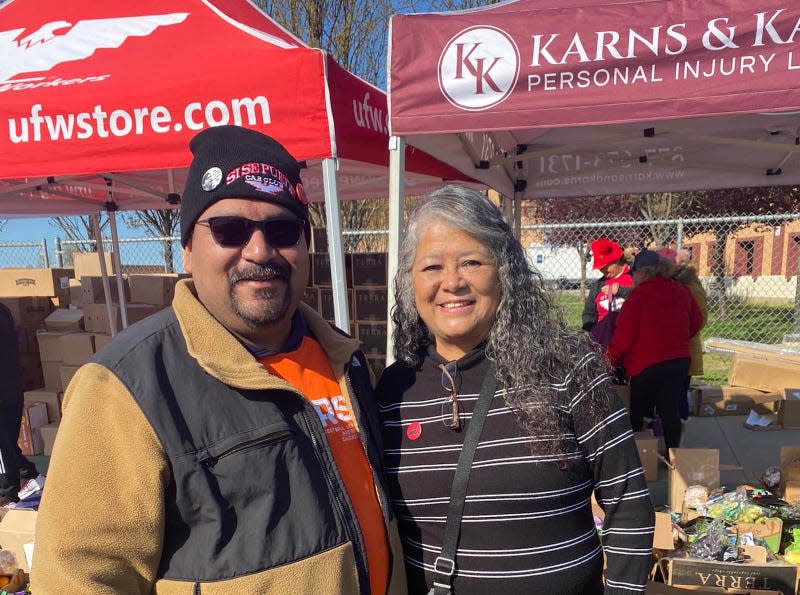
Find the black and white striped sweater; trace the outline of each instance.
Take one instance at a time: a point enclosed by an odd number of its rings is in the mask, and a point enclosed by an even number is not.
[[[575,386],[570,374],[556,388],[563,393],[564,451],[533,455],[529,440],[505,403],[502,390],[497,391],[482,432],[469,481],[453,584],[455,595],[486,594],[643,594],[650,563],[654,518],[652,506],[627,415],[606,374],[601,374],[586,387]],[[451,412],[448,393],[442,388],[440,363],[446,363],[432,350],[416,370],[398,362],[385,370],[378,385],[386,466],[392,500],[399,518],[411,594],[426,593],[433,583],[433,565],[441,546],[451,487],[465,432],[447,428],[442,418]],[[458,360],[459,401],[462,405],[462,427],[469,423],[488,364],[479,349]],[[594,525],[589,501],[593,490],[606,515],[601,542]],[[589,400],[607,403],[592,420],[585,414]],[[591,365],[592,354],[585,356],[575,367]],[[608,560],[603,578],[603,550]]]

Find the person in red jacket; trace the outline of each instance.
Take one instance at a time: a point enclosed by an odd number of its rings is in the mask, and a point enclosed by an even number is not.
[[[690,363],[689,339],[698,332],[702,324],[702,315],[690,291],[682,284],[669,277],[669,263],[654,251],[644,250],[636,256],[632,269],[634,288],[621,309],[608,351],[608,357],[613,364],[623,365],[630,378],[630,415],[633,431],[641,430],[644,418],[654,407],[661,419],[666,449],[679,447],[681,428],[678,404]]]
[[[599,270],[603,276],[593,281],[590,286],[590,290],[585,302],[582,314],[582,329],[589,332],[611,311],[619,311],[625,299],[632,289],[633,283],[623,248],[616,242],[602,237],[590,243],[594,270]]]

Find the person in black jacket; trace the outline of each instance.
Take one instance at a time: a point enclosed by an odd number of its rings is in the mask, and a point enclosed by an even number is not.
[[[410,216],[400,251],[395,287],[396,305],[392,312],[395,362],[383,372],[377,387],[389,492],[399,520],[410,595],[424,595],[437,583],[451,581],[454,595],[552,595],[631,595],[645,591],[650,562],[654,514],[626,412],[611,384],[610,371],[603,357],[582,331],[567,328],[540,275],[530,267],[523,250],[498,208],[479,191],[449,185],[426,196]],[[489,406],[471,466],[454,558],[450,558],[446,529],[457,462],[464,448],[484,380],[493,373],[498,389],[480,399]],[[592,492],[605,512],[605,526],[598,536],[589,504]]]
[[[19,434],[23,409],[23,395],[17,330],[11,313],[5,305],[0,304],[0,380],[0,443],[0,503],[7,500],[17,501],[21,476],[26,479],[36,476],[36,468],[21,452],[17,442]]]
[[[609,311],[619,311],[627,296],[633,288],[633,283],[623,249],[619,244],[606,238],[600,238],[590,243],[593,262],[593,269],[600,271],[603,276],[591,283],[589,294],[585,302],[582,314],[582,328],[586,331],[591,331],[595,325],[601,321]]]
[[[64,394],[63,415],[37,520],[36,554],[31,571],[31,590],[37,593],[66,593],[78,585],[83,593],[209,593],[406,595],[406,584],[396,526],[384,487],[377,412],[367,361],[358,341],[334,328],[302,300],[308,283],[310,223],[300,164],[278,141],[252,129],[220,125],[200,131],[189,144],[193,155],[181,199],[181,236],[185,270],[193,277],[177,283],[171,307],[128,327],[76,372]]]

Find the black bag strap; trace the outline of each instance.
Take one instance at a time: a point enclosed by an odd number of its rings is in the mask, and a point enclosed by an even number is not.
[[[428,595],[448,595],[451,591],[452,579],[455,569],[455,561],[468,482],[473,460],[483,426],[492,402],[496,388],[495,367],[491,362],[481,387],[480,393],[466,431],[452,486],[449,507],[445,527],[441,551],[435,562],[434,585]]]

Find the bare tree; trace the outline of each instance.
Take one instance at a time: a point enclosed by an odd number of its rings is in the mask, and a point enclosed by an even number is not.
[[[174,256],[173,243],[170,239],[176,232],[179,222],[179,209],[164,209],[162,210],[150,210],[138,211],[124,215],[124,220],[130,229],[143,229],[148,237],[159,238],[164,262],[164,272],[169,273],[174,273]]]
[[[386,32],[389,18],[394,11],[391,0],[256,0],[256,4],[281,24],[310,46],[325,50],[343,67],[376,84],[385,82]]]
[[[652,222],[679,217],[691,209],[694,202],[698,198],[698,193],[690,192],[665,192],[661,193],[649,193],[631,196],[636,203],[644,219]],[[651,242],[657,246],[665,246],[675,240],[674,234],[675,226],[651,223],[649,227]]]
[[[389,16],[393,11],[392,0],[265,0],[256,0],[257,5],[307,44],[327,51],[341,66],[369,81],[381,85],[385,82],[386,33]],[[386,204],[373,201],[343,201],[340,206],[342,230],[366,230],[377,211],[386,209]],[[310,208],[310,220],[313,227],[326,228],[324,203],[311,203]],[[362,250],[367,247],[366,241],[360,239],[347,245],[348,251]]]
[[[72,254],[75,252],[97,252],[97,238],[95,232],[94,227],[89,216],[75,216],[73,217],[52,217],[49,222],[52,226],[59,228],[67,237],[70,242],[66,247],[62,247],[63,253],[63,260],[64,266],[70,266],[72,263]],[[109,222],[107,216],[105,219],[101,216],[100,221],[101,235],[108,226]]]

